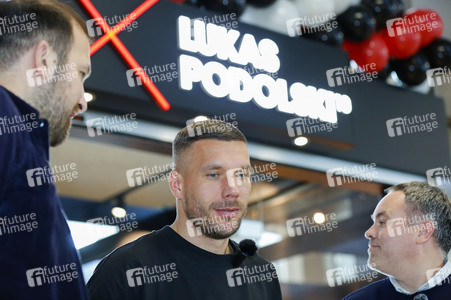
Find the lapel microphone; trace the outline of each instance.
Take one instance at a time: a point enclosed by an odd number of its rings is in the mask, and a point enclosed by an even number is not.
[[[256,244],[253,240],[249,239],[243,239],[239,244],[239,251],[237,252],[235,257],[232,263],[233,267],[237,267],[243,262],[245,258],[249,256],[253,256],[256,252],[258,248],[257,248]]]

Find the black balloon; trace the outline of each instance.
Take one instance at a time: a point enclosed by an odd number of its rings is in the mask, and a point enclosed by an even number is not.
[[[329,26],[327,30],[315,30],[314,26],[312,29],[306,28],[302,28],[301,31],[302,35],[299,36],[308,39],[322,42],[332,46],[341,47],[344,41],[344,35],[341,28],[337,27]]]
[[[240,16],[244,11],[246,4],[246,0],[204,0],[205,4],[205,7],[209,10],[224,14],[227,14],[234,13],[238,16]]]
[[[404,7],[402,0],[363,0],[362,3],[368,7],[372,12],[375,18],[376,22],[376,28],[379,29],[386,27],[386,21],[397,17],[402,15]]]
[[[254,5],[252,6],[261,7],[266,7],[274,3],[277,0],[248,0],[248,3]]]
[[[417,54],[409,58],[402,60],[394,60],[392,64],[393,69],[396,73],[399,79],[403,82],[408,85],[417,85],[423,82],[426,78],[426,72],[430,67],[430,65],[426,58],[424,54]]]
[[[451,42],[447,40],[439,38],[435,40],[429,45],[423,49],[424,52],[432,68],[442,68],[447,67],[451,69]]]
[[[205,0],[185,0],[185,2],[183,3],[199,7],[204,5],[205,4]]]
[[[359,42],[363,41],[367,39],[372,35],[375,30],[376,26],[376,21],[370,9],[361,3],[360,5],[356,5],[350,6],[347,10],[337,17],[337,21],[338,21],[342,29],[345,38],[351,41],[355,42]]]

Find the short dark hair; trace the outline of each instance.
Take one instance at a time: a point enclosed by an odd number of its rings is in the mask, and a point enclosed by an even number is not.
[[[434,233],[434,237],[439,246],[445,253],[445,256],[451,249],[451,203],[450,199],[440,188],[428,185],[426,182],[416,182],[414,181],[393,186],[387,189],[386,192],[398,191],[402,191],[405,195],[406,206],[405,210],[409,216],[421,214],[429,217],[433,216],[433,220],[436,227]]]
[[[73,24],[80,26],[88,37],[88,33],[86,23],[70,6],[55,0],[11,0],[13,1],[0,2],[0,17],[11,32],[4,32],[0,36],[0,70],[6,70],[14,64],[23,54],[34,46],[41,40],[46,40],[58,55],[58,65],[67,63],[67,57],[73,43]],[[35,28],[30,26],[35,23]]]
[[[180,168],[183,163],[183,156],[187,149],[195,142],[199,140],[210,139],[214,139],[226,141],[240,141],[247,143],[246,137],[242,133],[240,130],[233,125],[229,123],[217,120],[206,120],[204,121],[194,122],[178,132],[172,146],[172,152],[174,167],[175,169]]]

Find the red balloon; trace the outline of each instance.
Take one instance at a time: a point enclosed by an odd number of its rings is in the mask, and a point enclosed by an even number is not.
[[[385,42],[382,38],[378,33],[374,33],[370,38],[362,42],[357,43],[346,40],[343,45],[343,48],[348,51],[349,57],[350,59],[355,61],[360,68],[369,72],[378,71],[376,72],[382,71],[387,64],[389,60],[389,51],[387,46]]]
[[[421,35],[421,43],[420,47],[426,46],[436,39],[441,37],[443,30],[443,22],[441,18],[438,13],[433,10],[429,9],[420,9],[416,10],[408,11],[406,15],[403,19],[406,26],[407,31],[414,32],[419,32]]]
[[[421,41],[421,33],[417,32],[409,32],[407,31],[401,34],[396,34],[394,35],[387,30],[385,27],[381,32],[381,36],[385,42],[388,48],[390,56],[399,59],[404,59],[413,56],[420,49]]]

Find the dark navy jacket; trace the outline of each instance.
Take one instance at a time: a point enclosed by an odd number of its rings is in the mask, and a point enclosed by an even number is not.
[[[49,171],[49,130],[47,120],[39,119],[39,114],[35,109],[16,96],[0,86],[0,299],[15,300],[80,300],[88,299],[78,256],[55,187],[50,179],[52,175]]]

